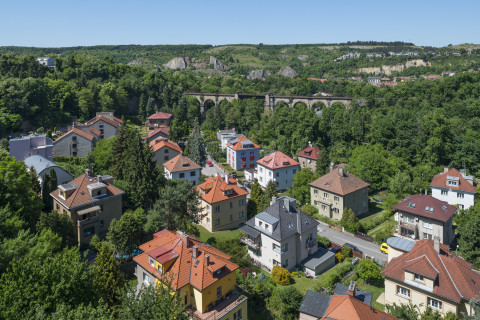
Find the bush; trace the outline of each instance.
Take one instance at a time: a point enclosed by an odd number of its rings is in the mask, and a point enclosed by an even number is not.
[[[288,285],[290,284],[292,275],[286,269],[281,267],[277,265],[278,266],[274,266],[271,275],[274,282],[281,285]]]
[[[336,263],[340,263],[344,261],[345,258],[344,257],[342,253],[341,252],[337,252],[335,255],[335,259]]]
[[[310,204],[307,204],[301,207],[301,211],[303,211],[303,212],[311,217],[316,214],[318,214],[318,209],[314,206]]]
[[[330,240],[326,237],[318,235],[317,236],[317,242],[318,246],[326,249],[327,248],[330,246]]]
[[[358,218],[353,211],[354,210],[348,209],[346,208],[342,216],[341,220],[341,224],[348,232],[355,233],[360,230],[362,229],[361,223],[360,223]]]
[[[342,250],[341,251],[341,252],[345,259],[346,258],[351,257],[352,255],[352,249],[348,246],[343,246]]]
[[[297,277],[298,275],[298,273],[296,272],[292,272],[291,275],[293,277]]]

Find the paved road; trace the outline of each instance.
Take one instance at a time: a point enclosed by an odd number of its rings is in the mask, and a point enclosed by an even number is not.
[[[345,243],[349,243],[355,246],[362,251],[364,255],[372,256],[379,261],[387,261],[387,255],[380,252],[379,245],[354,237],[349,234],[345,233],[329,228],[329,226],[323,222],[316,220],[320,223],[317,228],[318,230],[318,235],[327,237],[331,241],[343,246]]]
[[[214,163],[213,167],[209,167],[208,164],[204,165],[206,166],[202,168],[202,174],[206,176],[215,176],[217,172],[220,176],[224,176],[225,172],[219,167],[213,161],[210,156],[210,155],[207,154],[207,158]]]

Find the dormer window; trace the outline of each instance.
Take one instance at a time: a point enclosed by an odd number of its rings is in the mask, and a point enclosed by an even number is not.
[[[260,227],[264,224],[263,223],[262,221],[259,221],[259,225]]]
[[[455,186],[458,184],[456,183],[458,182],[449,180],[448,183],[448,185]]]
[[[269,225],[267,224],[265,224],[265,229],[268,230],[269,229]]]
[[[154,269],[155,267],[155,260],[151,257],[149,257],[149,261],[150,267],[151,265]]]
[[[424,283],[422,282],[424,282],[424,278],[423,276],[418,274],[414,274],[414,280],[420,282]]]

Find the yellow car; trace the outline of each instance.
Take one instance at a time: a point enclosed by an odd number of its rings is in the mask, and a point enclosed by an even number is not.
[[[388,245],[387,243],[383,243],[380,247],[380,251],[386,254],[388,254]]]

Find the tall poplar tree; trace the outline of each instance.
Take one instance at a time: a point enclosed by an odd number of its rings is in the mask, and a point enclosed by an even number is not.
[[[197,120],[195,121],[192,133],[188,141],[188,157],[194,161],[194,162],[203,167],[207,161],[207,157],[205,145],[203,138],[200,131],[200,127]]]

